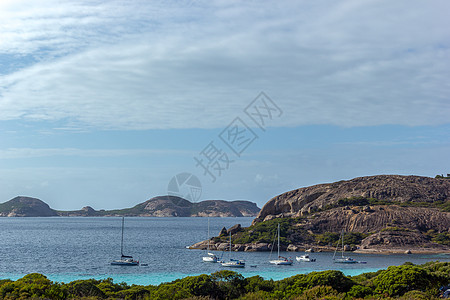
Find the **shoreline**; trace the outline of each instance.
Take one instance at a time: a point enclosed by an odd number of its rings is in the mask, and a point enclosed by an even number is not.
[[[440,249],[422,248],[416,249],[418,248],[409,248],[407,249],[360,249],[353,251],[354,253],[365,254],[440,254],[449,255],[450,258],[450,249]],[[412,253],[407,253],[405,252],[409,251]]]
[[[450,255],[450,247],[441,247],[431,248],[412,246],[414,247],[402,248],[366,248],[368,249],[357,248],[353,250],[346,250],[345,253],[372,254],[379,254],[383,255],[394,254],[439,254]],[[326,246],[312,246],[290,245],[288,246],[282,246],[280,250],[283,251],[293,253],[311,253],[330,252],[334,252],[337,248]],[[231,247],[233,252],[271,252],[271,244],[267,243],[251,243],[249,244],[232,244]],[[214,251],[229,251],[229,243],[213,243],[209,245],[209,250]],[[207,250],[208,244],[208,240],[205,240],[186,247],[187,249],[196,250]]]

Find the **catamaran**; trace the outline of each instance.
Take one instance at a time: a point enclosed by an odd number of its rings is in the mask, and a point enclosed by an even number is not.
[[[344,254],[344,231],[342,231],[341,234],[340,238],[336,247],[333,257],[334,262],[336,263],[340,263],[349,264],[357,263],[359,262],[350,257],[345,257]],[[340,258],[335,258],[339,245],[342,240],[342,257]]]
[[[272,260],[268,261],[272,264],[279,265],[292,265],[293,261],[292,259],[289,259],[285,257],[280,256],[280,225],[278,222],[278,227],[277,231],[278,241],[277,254],[278,258],[274,260]],[[273,250],[273,247],[272,248]]]
[[[245,261],[243,260],[232,259],[231,256],[232,247],[231,240],[231,232],[230,230],[229,241],[230,260],[231,261],[225,262],[221,262],[221,265],[224,267],[237,268],[244,268],[245,266]]]
[[[122,217],[122,226],[121,245],[121,258],[117,260],[113,260],[111,263],[111,265],[131,266],[137,266],[139,265],[139,261],[134,260],[132,256],[124,255],[123,252],[123,247],[124,227],[124,217]]]
[[[216,263],[220,260],[219,259],[215,254],[209,252],[210,250],[210,220],[208,216],[208,239],[207,252],[208,256],[202,256],[203,262],[207,262]]]

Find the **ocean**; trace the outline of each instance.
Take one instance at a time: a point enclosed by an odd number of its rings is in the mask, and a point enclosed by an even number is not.
[[[134,217],[125,218],[124,243],[124,255],[131,255],[148,266],[111,266],[110,261],[120,258],[121,217],[51,217],[49,218],[0,218],[1,237],[0,252],[0,279],[8,278],[15,280],[33,272],[42,273],[53,281],[68,282],[75,280],[92,278],[99,279],[111,277],[116,282],[145,285],[162,283],[192,275],[209,274],[224,269],[220,264],[204,263],[202,257],[206,251],[186,249],[189,245],[207,238],[208,218],[156,218]],[[333,253],[314,253],[310,255],[318,260],[312,263],[300,262],[295,261],[295,256],[303,253],[285,253],[281,255],[294,258],[294,264],[290,266],[275,266],[268,263],[269,259],[274,259],[277,253],[263,252],[232,252],[232,258],[246,260],[246,269],[235,270],[247,277],[256,275],[277,280],[301,273],[334,269],[343,271],[347,275],[354,275],[386,268],[391,265],[400,265],[407,261],[419,264],[435,260],[450,261],[450,255],[439,254],[435,255],[403,254],[380,255],[368,254],[348,254],[354,258],[368,263],[347,265],[335,264],[332,260]],[[210,227],[211,235],[216,236],[222,227],[230,227],[236,224],[249,227],[253,218],[210,218]],[[223,259],[230,259],[230,253],[215,252],[219,257],[223,255]]]

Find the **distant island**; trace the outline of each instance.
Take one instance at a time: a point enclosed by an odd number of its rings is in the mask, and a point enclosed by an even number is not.
[[[273,198],[266,203],[250,227],[244,228],[238,224],[228,229],[223,228],[217,237],[212,238],[209,242],[211,250],[222,250],[227,247],[228,234],[232,233],[233,249],[237,251],[267,251],[271,250],[278,222],[281,227],[281,248],[290,251],[303,251],[307,250],[328,251],[335,249],[341,233],[344,232],[345,250],[369,253],[406,252],[450,252],[450,180],[442,176],[435,178],[417,176],[377,175],[301,188],[287,192]],[[195,249],[205,249],[208,244],[207,239],[189,247]]]
[[[29,197],[19,196],[0,204],[0,217],[41,217],[64,216],[87,216],[91,217],[98,216],[130,216],[153,217],[254,217],[258,214],[260,210],[255,203],[248,201],[241,201],[207,200],[195,203],[179,197],[173,196],[160,196],[152,198],[131,208],[118,209],[114,210],[96,210],[89,206],[85,206],[81,210],[69,211],[60,211],[50,208],[48,204],[39,199]]]

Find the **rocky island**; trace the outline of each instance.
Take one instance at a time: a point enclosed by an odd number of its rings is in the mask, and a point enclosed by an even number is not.
[[[450,252],[450,180],[445,178],[433,178],[416,176],[378,175],[301,188],[284,193],[273,198],[266,203],[250,227],[246,228],[236,225],[229,229],[223,228],[219,235],[210,241],[211,249],[223,250],[226,245],[227,236],[231,231],[233,242],[233,249],[237,251],[267,251],[271,249],[276,227],[280,222],[282,248],[289,251],[303,251],[307,249],[324,250],[333,250],[341,232],[344,232],[346,250],[365,252]],[[197,249],[204,249],[209,241],[202,241],[190,247]]]
[[[153,217],[253,217],[257,215],[260,210],[254,202],[238,200],[237,201],[209,200],[193,203],[185,199],[174,196],[160,196],[152,198],[131,208],[112,210],[96,210],[89,206],[85,206],[81,210],[69,211],[59,211],[52,209],[44,202],[35,198],[20,196],[0,204],[0,217],[38,217],[61,216],[84,216],[88,217],[97,216],[130,216]]]
[[[26,197],[22,196],[18,196],[4,203],[0,203],[0,217],[43,217],[58,216],[58,212],[50,208],[48,204],[36,198]]]

